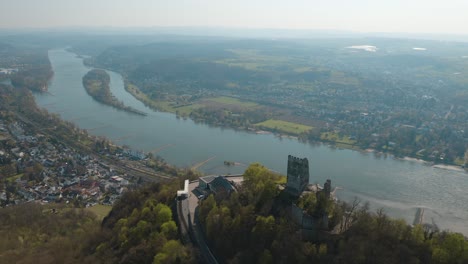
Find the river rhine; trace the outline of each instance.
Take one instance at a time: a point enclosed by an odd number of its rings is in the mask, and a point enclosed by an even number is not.
[[[99,103],[88,96],[82,85],[82,77],[89,70],[75,54],[62,50],[50,50],[49,56],[54,72],[54,76],[49,87],[50,94],[35,94],[37,104],[52,113],[58,113],[63,119],[71,121],[81,128],[86,129],[93,135],[104,136],[120,144],[144,151],[153,151],[163,146],[172,145],[156,153],[172,164],[183,167],[189,167],[199,162],[215,157],[199,169],[206,173],[241,173],[246,166],[226,167],[222,164],[225,160],[248,164],[254,162],[259,162],[274,170],[285,174],[288,154],[309,158],[310,172],[310,182],[323,184],[329,177],[332,181],[332,185],[342,187],[338,192],[339,199],[348,200],[357,197],[364,201],[369,201],[373,210],[382,207],[391,216],[405,219],[411,224],[417,207],[426,207],[425,222],[429,223],[433,220],[442,229],[448,229],[468,234],[468,173],[438,169],[417,162],[397,160],[391,157],[376,157],[371,153],[367,154],[349,150],[337,150],[322,145],[314,146],[291,139],[280,139],[273,135],[260,135],[197,124],[190,120],[177,119],[175,115],[152,111],[125,91],[120,74],[109,71],[111,79],[111,89],[115,96],[127,105],[148,113],[148,116],[141,116],[121,111]]]

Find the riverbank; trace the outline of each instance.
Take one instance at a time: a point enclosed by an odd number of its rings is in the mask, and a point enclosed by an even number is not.
[[[369,202],[373,209],[383,208],[393,217],[402,218],[411,223],[414,217],[415,208],[421,206],[431,207],[426,211],[429,220],[433,218],[437,225],[443,229],[449,228],[460,232],[467,232],[468,203],[465,191],[468,187],[468,183],[463,173],[437,169],[417,163],[406,162],[392,158],[380,158],[375,155],[364,155],[354,151],[331,149],[324,144],[307,144],[291,139],[280,139],[273,135],[257,135],[253,132],[249,133],[194,122],[190,119],[177,119],[173,114],[162,112],[153,112],[125,90],[122,76],[109,71],[111,91],[116,97],[127,105],[151,114],[143,118],[128,114],[123,111],[116,111],[88,96],[82,85],[82,77],[89,71],[78,58],[71,54],[58,49],[49,52],[55,75],[49,88],[51,94],[35,94],[38,104],[52,113],[58,114],[62,119],[72,121],[77,127],[88,130],[93,136],[106,137],[128,147],[146,152],[152,152],[156,149],[162,150],[156,154],[170,164],[183,168],[188,168],[199,162],[214,156],[218,157],[199,169],[205,174],[235,174],[244,172],[245,167],[229,166],[223,165],[224,160],[248,164],[252,162],[259,162],[272,169],[286,175],[286,156],[292,154],[309,159],[311,183],[320,182],[331,179],[334,184],[345,188],[337,194],[340,200],[351,201],[356,197]],[[169,144],[174,146],[163,150],[159,148]],[[444,193],[440,196],[440,190],[451,190]]]
[[[448,170],[461,172],[465,172],[467,171],[463,168],[459,166],[453,165],[449,165],[438,164],[431,166],[434,168]]]
[[[268,134],[272,134],[279,138],[294,139],[304,143],[320,143],[325,144],[332,148],[347,149],[362,152],[373,152],[391,155],[402,160],[419,162],[424,163],[432,163],[433,161],[420,159],[412,156],[398,157],[390,150],[382,152],[377,152],[376,150],[362,147],[352,138],[345,136],[340,136],[336,133],[332,132],[323,132],[317,139],[313,140],[308,139],[304,131],[314,129],[314,127],[299,124],[291,130],[293,123],[286,121],[279,121],[283,126],[279,125],[273,126],[267,126],[263,125],[266,121],[258,124],[254,124],[247,126],[234,126],[230,123],[226,124],[214,123],[209,122],[209,119],[202,119],[196,118],[191,114],[193,110],[202,108],[203,104],[196,103],[174,107],[171,107],[169,102],[156,102],[151,99],[137,87],[124,79],[124,86],[125,90],[142,103],[153,110],[171,113],[185,118],[189,117],[196,122],[200,122],[215,126],[224,127],[240,131],[245,131],[261,135]],[[435,168],[450,169],[456,171],[465,171],[462,167],[454,163],[443,164]],[[282,126],[287,128],[281,131]],[[297,129],[302,133],[296,133]],[[270,121],[275,119],[268,119]]]
[[[158,107],[156,103],[155,103],[150,99],[135,86],[129,83],[124,79],[124,86],[125,90],[138,100],[140,101],[146,106],[153,110],[158,111],[165,111],[159,107]],[[173,113],[175,112],[170,112]]]
[[[126,106],[114,96],[112,94],[110,90],[110,77],[105,70],[97,69],[91,70],[83,76],[83,85],[87,93],[97,101],[115,108],[139,115],[146,116],[147,114],[143,112],[128,106]]]
[[[434,164],[433,162],[429,162],[421,159],[409,157],[403,157],[405,158],[401,158],[401,160],[419,163],[422,164],[431,166],[433,168],[447,170],[461,172],[466,172],[466,171],[463,167],[458,165],[440,164]]]

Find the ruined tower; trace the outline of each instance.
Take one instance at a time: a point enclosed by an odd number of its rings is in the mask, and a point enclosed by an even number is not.
[[[330,198],[331,192],[331,180],[329,179],[327,179],[324,185],[323,191],[324,191],[326,197],[329,198]]]
[[[299,197],[309,183],[309,166],[307,158],[301,159],[290,155],[288,156],[287,179],[287,183],[286,188],[289,193],[294,196]]]

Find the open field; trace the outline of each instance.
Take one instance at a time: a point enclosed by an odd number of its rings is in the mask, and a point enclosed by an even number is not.
[[[458,157],[454,160],[454,164],[455,164],[459,166],[461,166],[465,164],[465,160],[462,158]]]
[[[222,96],[223,97],[219,97],[211,98],[207,99],[206,102],[210,102],[209,101],[218,103],[229,106],[230,105],[236,106],[244,108],[252,108],[260,106],[257,103],[245,101],[242,101],[238,99],[230,97]]]
[[[243,68],[247,70],[256,71],[261,71],[265,68],[271,67],[272,65],[283,64],[288,61],[288,57],[284,56],[271,56],[259,53],[258,50],[252,49],[228,49],[226,50],[236,55],[236,58],[227,58],[215,61],[217,63],[224,64],[228,65],[232,67],[239,67]]]
[[[127,83],[126,86],[126,90],[130,93],[136,98],[141,101],[146,105],[150,107],[159,111],[167,112],[172,113],[177,113],[178,115],[187,116],[195,109],[200,107],[203,105],[195,104],[177,106],[174,102],[166,101],[156,101],[151,99],[145,94],[138,89],[135,85]]]
[[[144,93],[139,90],[135,85],[127,83],[126,86],[126,90],[130,93],[136,98],[151,108],[164,112],[175,113],[182,116],[188,116],[196,109],[206,106],[212,106],[220,108],[237,109],[249,109],[259,107],[258,103],[242,101],[238,99],[224,96],[220,97],[205,99],[199,102],[192,104],[182,105],[178,106],[175,102],[167,101],[156,101],[151,99]]]
[[[253,102],[247,102],[238,100],[240,99],[224,96],[220,96],[222,97],[217,97],[208,99],[208,101],[212,101],[224,104],[233,104],[245,107],[254,107],[258,106],[258,104]]]
[[[340,143],[336,143],[334,146],[341,149],[347,149],[354,150],[358,151],[362,149],[361,148],[355,145],[346,144]]]
[[[102,205],[99,204],[91,207],[88,207],[84,210],[87,210],[95,214],[100,222],[103,218],[107,216],[112,209],[112,206]]]
[[[12,176],[7,178],[6,181],[11,183],[12,182],[13,182],[18,179],[19,179],[24,175],[22,174],[16,174],[18,175]]]
[[[199,104],[189,104],[191,105],[186,105],[179,107],[175,107],[171,106],[176,114],[183,116],[187,116],[196,109],[197,109],[203,106]]]
[[[125,89],[130,93],[136,98],[141,101],[146,105],[152,108],[158,108],[155,106],[157,106],[155,102],[150,99],[147,95],[139,90],[137,86],[134,85],[129,83],[125,83]]]
[[[269,129],[276,130],[279,132],[282,132],[290,134],[298,135],[302,133],[306,132],[312,129],[313,127],[291,122],[284,121],[282,120],[270,119],[263,122],[255,124],[256,127]]]
[[[331,71],[331,75],[329,79],[330,82],[344,85],[353,85],[357,86],[360,84],[358,79],[354,77],[349,76],[342,72],[338,71]]]
[[[321,140],[344,144],[349,145],[353,145],[357,142],[354,140],[352,140],[347,136],[340,137],[337,133],[329,132],[325,132],[321,134]]]

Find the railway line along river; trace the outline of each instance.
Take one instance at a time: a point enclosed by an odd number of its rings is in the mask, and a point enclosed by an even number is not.
[[[49,93],[35,94],[37,104],[50,112],[59,114],[63,119],[71,121],[81,128],[88,129],[91,134],[105,137],[136,149],[149,152],[158,150],[158,154],[171,164],[183,167],[189,167],[211,158],[198,169],[208,174],[221,173],[241,173],[246,167],[224,165],[224,160],[233,161],[237,164],[248,164],[254,162],[259,162],[274,170],[285,174],[288,154],[308,158],[310,167],[310,182],[323,184],[327,178],[332,179],[332,184],[344,189],[338,191],[338,198],[349,201],[356,197],[364,201],[369,201],[372,209],[382,208],[391,216],[405,219],[408,223],[412,223],[418,207],[425,208],[424,222],[430,223],[434,222],[442,229],[448,229],[468,235],[468,174],[462,171],[455,171],[436,168],[413,161],[398,160],[388,156],[377,157],[373,154],[354,151],[333,149],[323,145],[314,146],[286,138],[280,139],[272,134],[262,135],[198,124],[190,120],[177,119],[173,114],[152,111],[125,91],[121,76],[117,73],[110,71],[112,93],[126,105],[147,113],[147,116],[135,115],[97,102],[87,94],[82,84],[82,78],[89,69],[83,65],[83,61],[74,54],[64,50],[49,50],[49,56],[55,74],[49,87]]]

